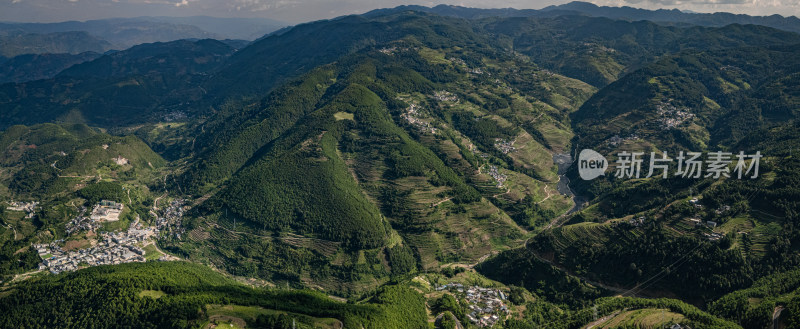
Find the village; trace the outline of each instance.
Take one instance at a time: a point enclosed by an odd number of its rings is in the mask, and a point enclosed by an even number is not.
[[[25,219],[31,219],[35,217],[35,211],[39,204],[40,203],[36,201],[26,202],[10,201],[7,208],[8,210],[24,212],[26,213]]]
[[[486,173],[489,175],[497,182],[496,187],[498,188],[502,188],[504,183],[507,179],[507,175],[500,173],[499,169],[497,166],[493,165],[489,165],[488,167],[489,169]]]
[[[103,200],[93,207],[91,214],[88,216],[83,216],[86,212],[86,207],[81,207],[78,212],[78,215],[66,224],[66,234],[71,235],[81,231],[94,231],[98,229],[103,222],[112,222],[117,221],[124,208],[123,204],[114,202],[114,201]]]
[[[515,141],[509,141],[498,138],[496,138],[495,141],[494,147],[500,151],[504,154],[507,154],[516,150],[514,146]]]
[[[693,118],[694,114],[688,112],[688,109],[681,109],[669,103],[662,102],[656,106],[657,112],[661,117],[657,121],[660,125],[661,129],[666,130],[674,128],[678,126],[684,122],[689,120]]]
[[[66,251],[58,245],[64,241],[59,240],[49,244],[36,244],[32,246],[43,260],[39,266],[39,270],[48,270],[52,273],[56,274],[67,271],[74,271],[81,267],[116,264],[145,261],[145,252],[141,246],[149,241],[158,231],[154,228],[145,228],[136,220],[127,231],[113,233],[101,232],[98,240],[93,241],[91,247],[84,249],[72,251]]]
[[[443,102],[457,102],[459,101],[458,96],[450,92],[443,90],[441,91],[435,91],[432,97],[437,100]]]
[[[479,327],[492,327],[500,320],[509,313],[509,308],[504,304],[507,298],[504,292],[497,289],[488,288],[477,286],[466,287],[459,283],[451,283],[437,287],[436,291],[447,291],[460,295],[457,297],[463,297],[467,302],[466,307],[470,313],[467,316],[468,320]]]
[[[433,127],[430,122],[425,121],[420,118],[421,114],[419,111],[422,108],[416,104],[412,103],[401,116],[405,120],[418,129],[423,132],[428,132],[436,135],[437,128]]]
[[[174,237],[180,240],[182,235],[185,234],[185,229],[182,225],[182,220],[184,213],[185,200],[181,199],[177,199],[170,202],[161,215],[156,217],[155,224],[157,232],[161,234],[157,238],[165,238]]]
[[[634,134],[632,134],[626,137],[620,137],[619,135],[615,135],[611,137],[607,140],[605,141],[607,145],[613,146],[617,146],[621,145],[626,141],[634,141],[639,139],[638,135]]]
[[[39,266],[39,270],[48,270],[52,273],[56,274],[67,271],[73,271],[83,267],[145,261],[146,252],[142,247],[155,243],[155,239],[173,236],[180,238],[184,230],[181,226],[181,220],[183,216],[184,202],[181,198],[170,202],[160,215],[156,215],[155,226],[144,226],[138,218],[131,223],[127,230],[119,232],[99,232],[99,237],[91,240],[88,248],[77,250],[65,250],[62,246],[66,242],[62,239],[48,244],[34,244],[33,248],[43,261]],[[112,201],[102,200],[92,208],[90,215],[86,217],[87,207],[81,207],[77,216],[66,225],[66,234],[73,235],[82,232],[95,232],[99,231],[104,223],[120,221],[120,214],[124,208],[123,204]],[[167,259],[165,255],[160,259]]]
[[[688,223],[690,227],[701,229],[705,229],[700,234],[709,241],[717,241],[725,237],[724,233],[714,231],[719,224],[717,222],[709,220],[703,220],[700,215],[694,214],[693,216],[682,219]],[[640,216],[638,217],[632,217],[627,220],[627,223],[633,227],[640,227],[644,225],[646,221],[646,216]],[[699,210],[705,208],[698,198],[691,198],[688,202],[694,209]],[[723,205],[714,211],[718,215],[720,215],[730,211],[731,207],[727,205]],[[618,222],[614,224],[620,224]]]

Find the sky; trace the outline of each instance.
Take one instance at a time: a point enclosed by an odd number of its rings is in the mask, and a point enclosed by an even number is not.
[[[0,0],[0,21],[31,22],[55,22],[71,20],[85,20],[118,17],[157,16],[198,16],[267,18],[293,24],[351,14],[359,14],[373,9],[393,7],[400,5],[417,5],[434,6],[440,4],[447,4],[480,8],[496,8],[539,9],[547,6],[565,3],[572,0],[461,0],[439,1],[397,0]],[[766,15],[779,14],[785,16],[800,16],[800,0],[583,0],[600,5],[615,6],[629,6],[638,8],[655,9],[661,8],[687,10],[698,12],[728,12],[755,15]]]

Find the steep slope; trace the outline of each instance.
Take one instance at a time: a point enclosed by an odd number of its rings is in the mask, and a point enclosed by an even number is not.
[[[280,33],[271,34],[236,52],[202,41],[194,43],[184,41],[136,47],[82,66],[110,74],[110,65],[126,65],[115,61],[136,62],[142,53],[154,63],[137,63],[140,71],[129,71],[127,77],[117,76],[76,80],[66,78],[78,73],[79,67],[63,74],[55,81],[39,81],[26,84],[0,86],[0,105],[4,110],[3,124],[32,124],[56,119],[83,122],[109,127],[117,127],[180,118],[197,118],[227,112],[226,108],[250,105],[283,83],[348,54],[409,36],[433,47],[455,43],[479,49],[500,49],[522,53],[546,69],[602,87],[656,57],[686,49],[715,49],[747,45],[790,44],[800,42],[800,35],[757,26],[730,26],[722,28],[674,28],[643,22],[612,21],[605,18],[562,16],[551,18],[493,18],[470,20],[413,12],[373,17],[351,16],[299,25]],[[99,116],[100,107],[117,109],[124,114],[111,118]],[[190,56],[161,58],[155,47]],[[175,76],[147,75],[154,69],[176,72]],[[21,111],[21,105],[30,111]]]
[[[432,17],[413,13],[409,15],[393,15],[370,19],[359,16],[348,16],[326,21],[321,21],[297,25],[283,33],[271,35],[257,41],[235,54],[207,85],[207,88],[218,90],[226,95],[239,94],[248,95],[266,92],[287,78],[300,75],[317,66],[331,62],[342,56],[370,46],[380,45],[410,35],[425,43],[432,44],[439,44],[452,42],[465,44],[486,43],[488,39],[484,36],[473,34],[468,21],[450,18]]]
[[[4,176],[11,178],[7,183],[13,195],[20,196],[35,195],[50,198],[64,192],[71,192],[72,185],[81,183],[82,178],[89,180],[96,174],[96,170],[107,166],[115,168],[110,171],[111,175],[121,175],[125,171],[134,170],[145,179],[146,172],[165,165],[165,161],[140,140],[132,136],[124,137],[114,137],[80,124],[56,125],[52,123],[28,127],[14,125],[0,135],[0,148],[3,152],[0,162]],[[122,165],[116,164],[114,158],[124,157],[126,164]]]
[[[663,59],[629,75],[593,96],[580,110],[574,113],[575,126],[580,135],[579,144],[588,147],[599,147],[613,135],[626,136],[635,131],[636,135],[660,149],[669,150],[676,144],[682,147],[698,150],[735,144],[755,129],[768,128],[797,118],[798,93],[796,83],[800,63],[795,56],[800,46],[749,48],[729,49],[724,51],[688,52]],[[667,108],[673,108],[691,115],[673,126],[658,119],[675,114],[666,113]],[[602,124],[611,121],[615,124]]]
[[[353,248],[372,248],[381,246],[388,235],[381,221],[378,209],[363,196],[337,149],[345,122],[333,121],[334,113],[345,112],[352,114],[357,122],[368,120],[370,116],[379,115],[381,108],[380,98],[364,87],[354,84],[348,86],[308,118],[300,121],[292,131],[272,144],[262,157],[236,175],[224,196],[226,206],[245,218],[274,230],[280,230],[290,228],[299,233],[315,233],[322,238],[342,242]]]
[[[578,193],[593,199],[588,207],[562,221],[563,225],[544,232],[528,241],[525,251],[506,255],[507,262],[547,261],[586,278],[619,288],[626,293],[662,297],[665,293],[696,304],[708,302],[734,290],[744,288],[765,275],[794,268],[800,260],[797,245],[797,188],[792,186],[800,176],[797,160],[791,154],[798,144],[796,77],[798,73],[797,46],[784,47],[738,48],[721,51],[687,52],[664,58],[630,74],[602,89],[572,115],[576,149],[594,149],[606,156],[611,165],[604,176],[590,181],[580,180],[574,164],[569,175]],[[677,166],[673,161],[666,180],[658,176],[644,178],[649,168],[649,152],[667,152],[673,160],[680,151],[714,152],[719,151],[752,154],[759,150],[763,156],[758,179],[732,177],[716,179],[712,177],[688,178],[675,173]],[[617,154],[623,151],[645,153],[640,179],[615,178]],[[503,281],[503,272],[493,272],[493,277]]]
[[[234,51],[230,46],[215,40],[180,41],[142,45],[120,52],[103,56],[93,61],[77,65],[60,73],[55,79],[34,81],[29,83],[0,85],[0,119],[3,127],[15,124],[26,124],[57,121],[76,122],[115,126],[146,121],[160,121],[170,117],[185,117],[187,105],[202,99],[205,92],[198,84],[207,78],[206,72],[216,67]]]
[[[46,54],[29,54],[16,56],[0,62],[0,83],[13,82],[17,83],[43,79],[48,79],[52,78],[65,69],[77,64],[92,60],[101,56],[100,54],[93,52],[85,52],[75,55],[66,53]]]
[[[598,87],[604,86],[644,64],[652,61],[660,56],[688,49],[708,50],[749,46],[788,45],[800,43],[800,35],[759,26],[732,25],[719,28],[689,27],[666,27],[647,21],[627,21],[575,16],[559,16],[551,18],[527,18],[487,19],[482,21],[483,28],[492,33],[508,36],[511,49],[529,56],[534,62],[558,73],[584,81]]]
[[[200,160],[185,171],[182,187],[208,199],[193,229],[197,232],[192,241],[176,242],[174,247],[192,258],[209,258],[222,267],[241,275],[257,275],[271,280],[313,282],[349,295],[357,285],[368,287],[389,277],[415,271],[419,267],[433,269],[450,262],[474,262],[491,253],[517,245],[526,229],[543,225],[540,214],[565,212],[572,203],[555,191],[557,176],[552,154],[566,150],[570,134],[562,121],[595,90],[582,82],[538,70],[529,62],[483,47],[467,48],[456,42],[442,44],[430,36],[425,43],[409,37],[341,58],[275,90],[264,101],[209,118],[197,138],[199,146],[211,141]],[[495,138],[517,139],[519,152],[503,149]],[[272,250],[270,255],[228,252],[234,250]],[[278,267],[281,258],[296,254],[294,263]],[[212,244],[225,247],[214,250],[198,247]]]

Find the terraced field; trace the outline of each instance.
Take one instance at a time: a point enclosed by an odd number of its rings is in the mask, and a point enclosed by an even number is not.
[[[549,182],[557,182],[558,180],[556,167],[552,160],[552,153],[543,146],[534,140],[532,136],[526,132],[521,132],[517,137],[514,144],[517,149],[513,152],[509,152],[509,156],[515,161],[514,165],[528,169],[532,169],[545,180]]]
[[[614,316],[586,326],[585,329],[601,329],[624,328],[651,329],[655,329],[662,328],[666,325],[678,323],[684,319],[683,315],[671,312],[666,309],[639,309],[637,310],[628,310],[619,312]]]
[[[567,247],[577,241],[581,240],[602,243],[608,241],[607,233],[609,232],[610,228],[609,224],[605,224],[585,222],[576,224],[568,225],[558,228],[553,232],[555,239],[554,244],[557,248],[562,249]]]

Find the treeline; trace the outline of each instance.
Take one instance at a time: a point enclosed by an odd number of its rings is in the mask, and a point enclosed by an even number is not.
[[[788,319],[791,324],[787,328],[793,328],[800,324],[800,290],[800,270],[794,270],[775,274],[764,277],[755,282],[751,287],[728,294],[717,300],[710,303],[708,307],[709,312],[715,315],[736,321],[746,328],[763,328],[772,324],[774,311],[778,307],[785,307],[789,315]]]
[[[543,297],[556,304],[574,308],[586,307],[595,299],[608,294],[605,290],[591,285],[576,277],[570,275],[549,264],[545,263],[534,256],[525,248],[520,248],[501,253],[478,265],[476,270],[487,277],[509,285],[524,287],[531,292]]]
[[[581,272],[599,281],[612,283],[625,287],[640,287],[637,289],[666,289],[683,298],[707,300],[714,299],[730,291],[748,286],[755,278],[753,269],[738,251],[721,247],[721,241],[710,242],[689,236],[676,236],[658,225],[646,225],[643,232],[633,233],[622,225],[616,228],[609,229],[604,238],[595,240],[581,239],[573,242],[565,247],[558,247],[558,238],[553,231],[545,232],[529,241],[528,247],[540,254],[551,253],[556,261],[571,270]],[[648,278],[658,277],[657,281],[647,282]],[[557,227],[556,231],[565,230]],[[649,284],[639,286],[645,282]]]
[[[335,302],[317,292],[254,289],[238,284],[203,266],[176,262],[153,262],[95,267],[66,274],[29,279],[0,296],[0,305],[5,311],[0,316],[0,327],[94,328],[186,328],[195,326],[206,320],[205,306],[211,304],[254,306],[318,317],[331,317],[341,320],[346,328],[361,327],[369,329],[390,328],[427,328],[424,298],[412,289],[399,286],[386,286],[367,304],[347,304]],[[161,291],[165,294],[157,299],[140,295],[145,290]]]
[[[111,182],[101,181],[87,186],[77,191],[77,193],[80,197],[86,199],[89,204],[91,205],[95,204],[104,199],[117,202],[122,202],[124,197],[126,196],[125,192],[120,184],[116,182]]]

